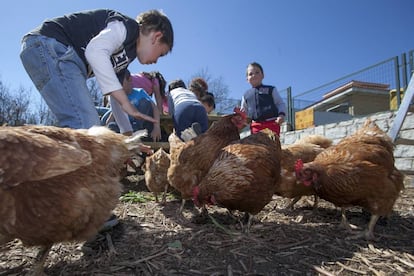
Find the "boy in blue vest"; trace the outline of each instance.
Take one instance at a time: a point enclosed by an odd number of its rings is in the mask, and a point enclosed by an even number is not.
[[[280,126],[284,121],[286,109],[285,103],[277,91],[276,87],[262,84],[264,77],[263,68],[259,63],[253,62],[248,65],[246,73],[247,79],[252,88],[246,91],[243,96],[241,102],[241,110],[245,111],[252,120],[250,127],[251,133],[256,133],[263,129],[267,128],[271,130],[279,136],[280,136]]]
[[[25,69],[47,104],[58,120],[59,127],[87,128],[101,124],[86,82],[88,78],[95,76],[102,93],[115,99],[126,113],[135,118],[155,122],[153,118],[138,111],[129,101],[116,74],[123,74],[128,65],[137,58],[141,64],[152,64],[157,62],[158,58],[165,55],[171,51],[173,46],[173,30],[169,19],[159,11],[153,10],[142,13],[135,19],[131,18],[113,10],[100,9],[74,13],[46,20],[41,25],[24,36],[22,42],[20,57]]]

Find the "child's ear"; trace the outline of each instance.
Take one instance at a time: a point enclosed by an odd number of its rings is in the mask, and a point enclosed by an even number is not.
[[[162,32],[160,31],[155,31],[152,36],[152,43],[154,44],[158,42],[156,41],[159,41],[163,36]]]

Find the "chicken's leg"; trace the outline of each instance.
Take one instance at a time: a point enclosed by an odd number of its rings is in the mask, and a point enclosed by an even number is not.
[[[285,208],[286,209],[291,210],[295,209],[293,208],[296,203],[301,199],[301,196],[297,196],[299,197],[296,197],[293,199],[291,201]]]
[[[166,203],[166,199],[169,186],[168,182],[164,187],[164,191],[162,197],[161,205],[165,205]]]
[[[374,230],[374,228],[380,216],[378,215],[372,214],[366,230],[363,232],[366,239],[369,240],[375,240],[375,237],[373,232]]]
[[[35,276],[39,276],[44,275],[44,265],[49,252],[52,246],[53,245],[46,245],[48,246],[43,246],[38,253],[36,257],[32,272],[31,271],[30,275]]]
[[[250,232],[250,229],[252,222],[254,218],[254,215],[253,215],[249,213],[248,214],[248,219],[245,231],[245,232],[248,236]]]
[[[374,228],[379,218],[379,215],[374,215],[374,213],[371,217],[366,229],[348,238],[351,239],[358,239],[363,237],[364,238],[367,240],[371,241],[373,240],[375,241],[376,239],[373,232],[374,230]]]
[[[350,240],[357,239],[364,237],[367,240],[376,240],[376,239],[373,233],[374,229],[375,226],[379,218],[379,215],[374,215],[374,213],[371,217],[366,229],[363,231],[358,232],[358,233],[346,238],[346,239]],[[345,226],[345,227],[348,231],[352,232],[352,227],[351,225],[346,218],[345,212],[345,208],[342,208],[342,220],[341,225]]]
[[[346,208],[343,208],[342,206],[341,211],[341,221],[340,226],[344,228],[349,232],[352,232],[353,229],[346,216]]]
[[[180,212],[178,213],[182,215],[185,203],[186,203],[186,200],[184,199],[182,199],[182,203],[181,204],[178,212]]]
[[[319,201],[319,199],[318,195],[315,194],[314,197],[313,211],[316,212],[317,210],[318,205]]]

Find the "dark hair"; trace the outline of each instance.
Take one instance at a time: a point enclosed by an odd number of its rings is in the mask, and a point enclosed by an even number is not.
[[[202,78],[198,77],[192,79],[189,85],[189,89],[195,93],[197,97],[197,98],[201,99],[204,96],[208,89],[208,85],[206,81]]]
[[[158,71],[152,71],[150,72],[139,72],[143,75],[150,80],[152,80],[155,78],[158,80],[160,91],[161,96],[164,97],[165,97],[165,94],[166,82],[162,74]]]
[[[162,74],[158,71],[153,71],[149,73],[154,76],[158,81],[159,83],[160,92],[162,97],[165,97],[165,93],[166,83],[165,79]]]
[[[168,45],[171,53],[174,41],[174,34],[171,22],[165,14],[160,11],[156,10],[149,10],[138,15],[136,19],[140,26],[140,30],[143,34],[147,34],[153,31],[160,31],[164,35],[160,38],[160,42]]]
[[[263,75],[264,72],[262,67],[259,63],[255,62],[251,62],[253,63],[249,63],[247,67],[248,68],[250,66],[259,68],[259,69]],[[246,75],[247,73],[247,68],[246,70]]]
[[[207,103],[208,105],[213,107],[214,110],[216,108],[214,94],[210,92],[206,92],[206,94],[202,97],[201,97],[200,101],[203,103]]]
[[[186,90],[186,86],[183,80],[179,79],[171,81],[168,87],[169,92],[174,89],[177,88],[185,88]]]

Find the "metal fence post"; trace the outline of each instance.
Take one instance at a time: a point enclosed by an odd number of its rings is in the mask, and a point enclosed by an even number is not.
[[[292,89],[290,85],[287,89],[287,118],[289,123],[291,124],[290,129],[293,130],[295,129],[294,115],[293,108],[292,91]]]
[[[397,109],[398,109],[401,103],[400,83],[399,65],[398,56],[395,56],[394,59],[394,67],[395,73],[396,91]]]
[[[401,66],[402,80],[403,88],[406,88],[408,85],[407,68],[407,64],[406,53],[403,53],[401,56],[401,61],[402,65]]]

